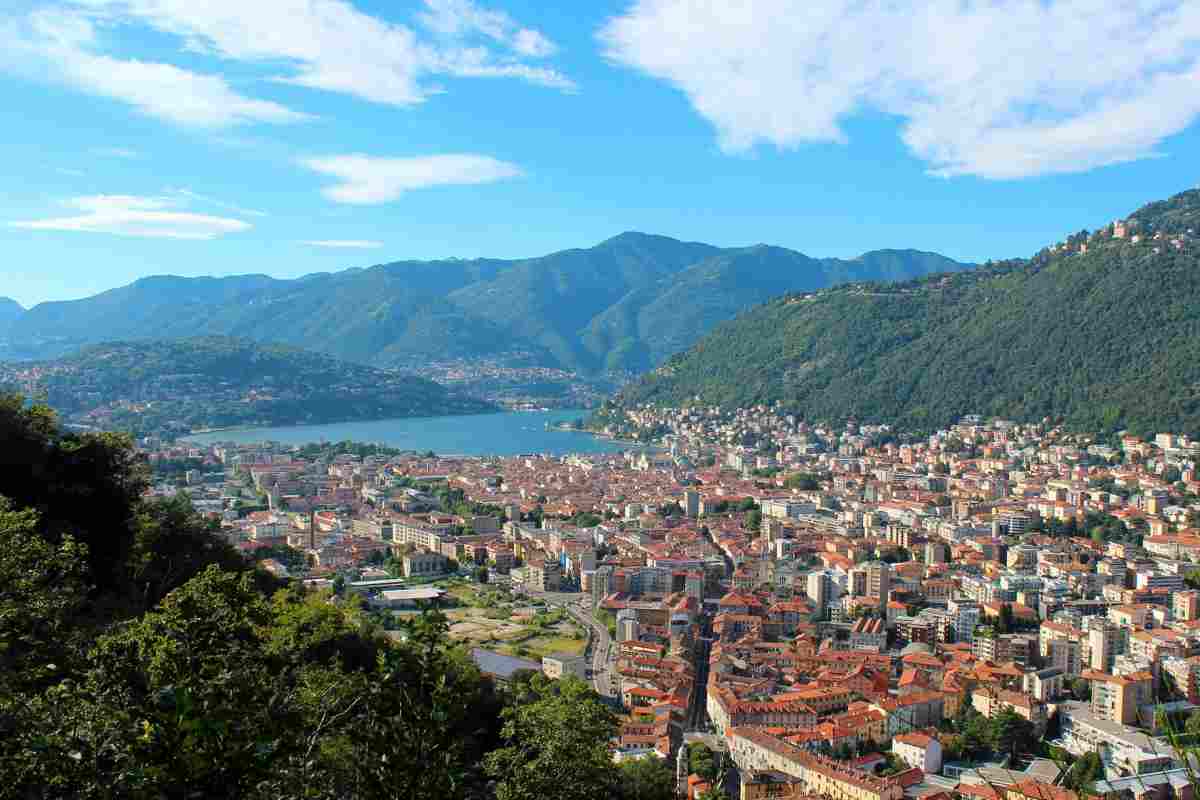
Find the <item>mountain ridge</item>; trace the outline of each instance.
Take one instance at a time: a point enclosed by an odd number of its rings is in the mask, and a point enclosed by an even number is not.
[[[418,377],[399,374],[284,345],[262,344],[232,337],[204,336],[175,339],[106,342],[87,346],[74,355],[42,362],[0,363],[0,390],[20,390],[45,400],[68,420],[139,433],[156,432],[186,433],[188,429],[250,425],[287,425],[495,411],[489,403],[461,396],[436,383]]]
[[[1077,428],[1113,431],[1125,427],[1144,433],[1166,430],[1200,433],[1200,222],[1200,190],[1191,190],[1134,211],[1118,229],[1110,224],[1093,233],[1082,231],[1028,259],[991,263],[971,271],[928,276],[901,283],[854,282],[814,292],[785,294],[717,326],[710,334],[625,389],[615,400],[618,407],[643,404],[680,405],[693,402],[734,407],[770,403],[814,421],[862,420],[930,430],[973,412],[1031,421],[1051,416]]]
[[[0,358],[51,358],[102,341],[220,335],[287,344],[374,366],[406,366],[412,362],[453,359],[505,359],[518,352],[524,361],[590,374],[643,371],[696,340],[717,323],[779,291],[816,289],[845,279],[902,278],[972,266],[917,250],[871,251],[851,260],[812,258],[785,248],[771,248],[753,264],[752,248],[727,248],[628,230],[588,248],[576,248],[527,259],[447,259],[432,261],[397,261],[282,280],[261,274],[192,278],[157,274],[85,299],[38,304],[0,331]],[[730,271],[740,275],[738,291],[729,293]],[[682,303],[676,276],[690,289]]]

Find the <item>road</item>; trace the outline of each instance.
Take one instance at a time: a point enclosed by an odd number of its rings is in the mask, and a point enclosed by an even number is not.
[[[711,623],[707,616],[702,616],[701,621],[701,628],[700,637],[695,646],[695,677],[688,720],[688,731],[702,731],[706,729],[707,719],[707,685],[709,674],[709,661],[712,643],[711,632]]]
[[[617,654],[614,643],[606,625],[592,616],[591,599],[589,594],[577,593],[547,592],[527,591],[528,596],[544,599],[549,605],[563,608],[573,620],[591,630],[591,653],[590,664],[593,686],[599,695],[609,698],[619,698],[615,680],[615,663]]]

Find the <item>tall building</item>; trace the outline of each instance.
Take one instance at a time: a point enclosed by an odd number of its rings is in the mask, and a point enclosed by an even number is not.
[[[1200,613],[1200,592],[1194,591],[1181,591],[1173,594],[1172,601],[1174,619],[1184,621],[1196,620]]]
[[[1092,626],[1088,632],[1089,652],[1089,665],[1091,669],[1102,672],[1111,672],[1116,656],[1120,653],[1121,629],[1106,620]]]
[[[595,570],[591,580],[592,596],[592,602],[593,608],[597,607],[601,601],[611,593],[611,587],[613,572],[613,567],[606,565],[602,565]]]
[[[926,565],[946,563],[949,555],[947,545],[941,542],[934,541],[926,542],[925,549],[925,560]]]
[[[981,610],[977,602],[959,599],[948,601],[948,610],[954,617],[954,623],[955,641],[959,642],[972,643],[974,639],[974,632],[978,624]]]
[[[684,491],[684,509],[687,516],[693,518],[699,516],[700,510],[700,497],[699,493],[693,489],[689,489]]]
[[[811,600],[819,614],[823,614],[833,595],[833,581],[828,571],[818,571],[808,574],[806,581],[806,595]]]
[[[891,565],[882,561],[876,561],[865,564],[866,580],[866,596],[879,598],[880,617],[886,617],[886,610],[890,592],[891,572]]]

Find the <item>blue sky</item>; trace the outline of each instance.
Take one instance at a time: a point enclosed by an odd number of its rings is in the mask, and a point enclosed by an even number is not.
[[[879,247],[917,247],[968,261],[1017,256],[1200,182],[1200,8],[1188,0],[994,0],[990,3],[817,0],[653,0],[559,4],[525,2],[313,0],[70,0],[51,2],[16,1],[0,12],[0,115],[7,179],[0,184],[0,243],[6,257],[0,292],[25,304],[84,296],[151,274],[216,275],[258,272],[285,277],[407,258],[527,256],[592,244],[630,228],[723,245],[780,244],[817,256],[850,256]]]

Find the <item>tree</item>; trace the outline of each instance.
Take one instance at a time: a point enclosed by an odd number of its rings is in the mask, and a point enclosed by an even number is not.
[[[476,581],[481,584],[487,584],[489,580],[489,572],[487,566],[477,566],[473,573],[473,576]]]
[[[762,513],[756,508],[747,513],[746,520],[746,528],[751,531],[759,532],[762,521]]]
[[[1082,678],[1076,678],[1070,682],[1070,690],[1074,698],[1081,701],[1089,701],[1091,697],[1091,682]]]
[[[1030,747],[1036,743],[1033,723],[1021,716],[1011,708],[1005,708],[993,717],[991,728],[991,738],[994,749],[1000,753],[1007,754],[1014,759],[1023,753],[1029,751]]]
[[[695,743],[688,746],[689,771],[705,780],[710,782],[716,778],[717,770],[712,751],[706,746],[700,743]]]
[[[674,772],[669,762],[654,756],[646,756],[622,761],[618,768],[618,778],[619,784],[616,797],[620,800],[674,800],[675,796],[676,782]]]
[[[22,693],[45,687],[81,657],[81,644],[75,618],[86,606],[89,587],[86,568],[87,556],[85,548],[68,535],[56,546],[48,542],[38,534],[39,516],[33,510],[14,511],[6,498],[0,497],[0,702]]]
[[[344,594],[346,586],[346,581],[344,576],[340,574],[337,574],[332,581],[332,590],[334,595],[339,597]]]
[[[1063,778],[1061,785],[1068,790],[1076,792],[1080,797],[1094,795],[1093,785],[1096,780],[1104,777],[1105,769],[1102,761],[1098,753],[1093,750],[1085,753],[1070,766]]]
[[[1012,632],[1014,625],[1014,620],[1012,608],[1009,603],[1001,603],[997,623],[997,631],[1001,634],[1006,634]]]
[[[807,491],[815,490],[819,488],[819,482],[817,476],[809,473],[793,473],[786,478],[784,484],[786,488]]]
[[[496,800],[574,800],[581,797],[611,797],[617,782],[616,769],[608,749],[608,743],[617,730],[615,717],[586,684],[574,677],[552,682],[538,676],[531,684],[536,698],[525,704],[504,708],[503,745],[491,752],[483,759],[487,774],[496,780]],[[569,774],[562,773],[569,764]]]

